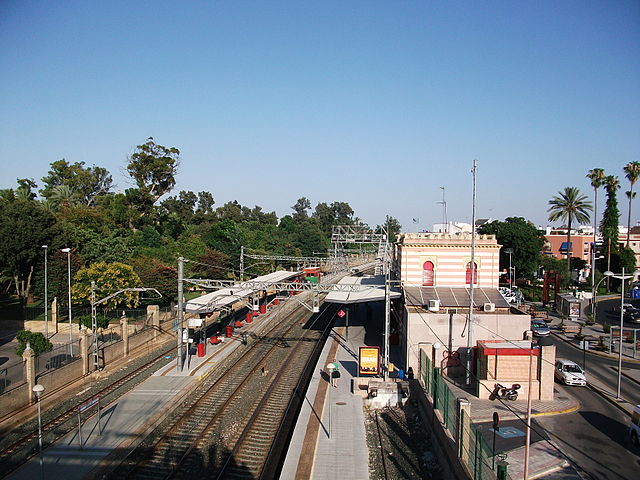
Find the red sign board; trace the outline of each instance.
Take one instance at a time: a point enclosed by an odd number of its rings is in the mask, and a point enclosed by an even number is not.
[[[337,315],[341,318],[345,316],[346,314],[343,310],[339,310],[337,313]]]

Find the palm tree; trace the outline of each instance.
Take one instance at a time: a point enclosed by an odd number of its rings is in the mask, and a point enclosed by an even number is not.
[[[630,190],[628,195],[628,212],[627,235],[626,248],[629,248],[630,237],[631,207],[633,197],[635,196],[633,192],[633,186],[640,176],[640,162],[635,161],[627,164],[623,169],[625,173],[626,178],[630,181]]]
[[[591,181],[591,185],[594,189],[594,212],[593,223],[594,227],[593,236],[593,245],[591,251],[591,271],[592,289],[595,285],[595,248],[597,237],[597,191],[603,184],[606,176],[604,170],[600,168],[595,168],[590,170],[586,176]]]
[[[570,280],[571,276],[571,269],[570,265],[571,255],[571,231],[572,223],[576,221],[582,224],[589,222],[590,218],[589,212],[592,210],[592,206],[585,195],[581,194],[578,188],[574,187],[564,187],[566,188],[548,202],[550,206],[548,210],[550,221],[556,221],[560,219],[567,222],[567,268]]]

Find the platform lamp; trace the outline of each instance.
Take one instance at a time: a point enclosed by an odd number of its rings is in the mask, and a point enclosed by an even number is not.
[[[68,309],[69,331],[69,346],[70,356],[73,357],[73,351],[72,328],[72,319],[71,296],[71,275],[70,248],[64,248],[60,251],[67,254],[68,264]]]
[[[41,397],[45,389],[43,385],[37,383],[32,390],[36,396],[37,404],[38,428],[39,457],[41,479],[45,478],[44,477],[43,454],[42,445],[42,432],[41,409]]]
[[[504,249],[504,253],[509,255],[509,288],[512,289],[513,287],[513,279],[514,281],[512,274],[512,254],[514,253],[513,249],[509,247],[509,248]]]

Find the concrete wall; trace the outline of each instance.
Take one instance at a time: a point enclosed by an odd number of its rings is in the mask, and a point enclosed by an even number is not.
[[[45,386],[45,397],[50,393],[68,384],[83,378],[82,360],[78,359],[62,367],[47,372],[37,377],[37,382]],[[31,393],[27,383],[0,395],[0,411],[4,415],[31,403]],[[101,353],[105,361],[104,365],[108,365],[123,358],[123,342],[119,341],[104,348]],[[160,314],[161,322],[160,326],[161,334],[157,336],[157,342],[166,342],[170,337],[175,338],[171,331],[173,320],[172,313]],[[138,346],[153,342],[154,329],[148,328],[129,338],[129,347],[131,351]],[[90,368],[93,364],[91,358]],[[89,337],[90,342],[93,337]]]
[[[419,361],[418,343],[434,343],[439,340],[447,351],[451,343],[452,352],[460,350],[460,358],[464,360],[467,346],[467,336],[462,336],[466,321],[467,314],[453,314],[452,323],[452,328],[450,328],[450,315],[445,313],[433,313],[422,311],[409,310],[405,307],[404,319],[406,327],[406,350],[407,367],[411,365],[416,372]],[[472,345],[476,345],[478,340],[523,340],[524,332],[530,329],[530,316],[519,314],[495,314],[479,312],[474,315],[474,324],[472,334]]]

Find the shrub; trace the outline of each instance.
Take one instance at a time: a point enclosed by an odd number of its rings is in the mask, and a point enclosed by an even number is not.
[[[17,333],[16,338],[19,344],[15,351],[17,355],[21,356],[26,348],[26,344],[29,343],[31,348],[37,356],[43,353],[51,351],[53,347],[52,343],[40,332],[33,332],[26,330],[22,330]]]
[[[83,315],[76,317],[77,322],[78,320],[79,327],[84,326],[91,331],[92,327],[92,319],[91,315]],[[97,323],[97,327],[103,329],[108,327],[109,323],[109,319],[105,316],[101,314],[96,314]]]
[[[611,325],[608,323],[603,323],[603,332],[609,334],[611,330]]]

